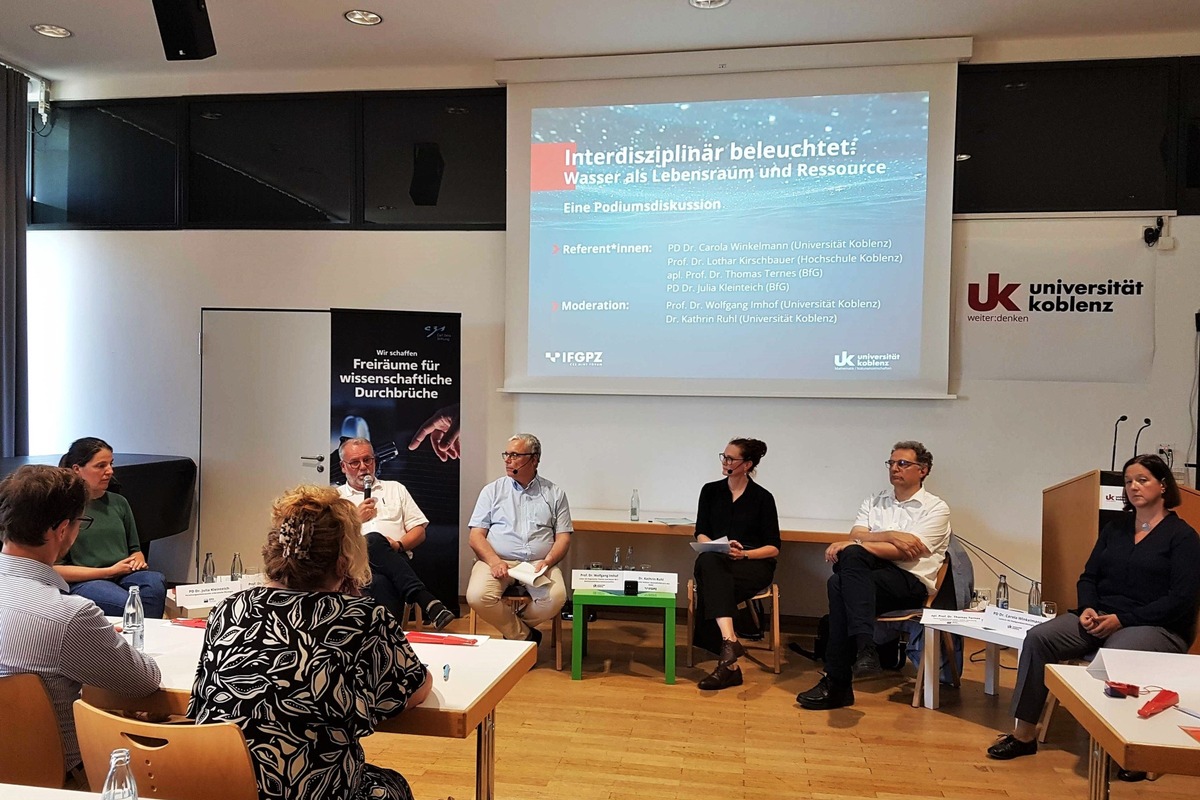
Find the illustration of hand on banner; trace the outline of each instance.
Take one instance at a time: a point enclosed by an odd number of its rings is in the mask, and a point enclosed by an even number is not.
[[[458,459],[460,455],[459,441],[460,427],[459,421],[460,413],[460,405],[456,403],[438,410],[423,423],[414,435],[408,446],[408,450],[416,450],[427,437],[431,448],[441,461],[445,462],[449,459]]]

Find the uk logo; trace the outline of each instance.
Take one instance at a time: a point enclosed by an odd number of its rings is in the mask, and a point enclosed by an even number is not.
[[[981,312],[989,312],[1001,306],[1010,311],[1019,311],[1018,305],[1011,299],[1012,294],[1020,287],[1020,283],[1008,283],[1001,287],[999,273],[988,273],[986,298],[980,299],[980,283],[970,283],[968,287],[968,305],[973,310]]]
[[[834,363],[835,367],[854,367],[856,356],[843,350],[840,355],[834,355]]]

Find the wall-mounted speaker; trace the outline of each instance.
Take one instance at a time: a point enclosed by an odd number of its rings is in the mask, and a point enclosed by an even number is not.
[[[217,54],[205,0],[152,0],[166,59],[172,61],[205,59]]]
[[[413,170],[409,194],[415,206],[433,206],[437,205],[445,163],[437,143],[414,143],[413,156]]]

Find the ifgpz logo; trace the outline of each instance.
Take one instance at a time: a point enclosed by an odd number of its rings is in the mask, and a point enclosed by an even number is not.
[[[585,366],[596,367],[603,366],[603,351],[545,351],[545,358],[552,363],[573,366]]]

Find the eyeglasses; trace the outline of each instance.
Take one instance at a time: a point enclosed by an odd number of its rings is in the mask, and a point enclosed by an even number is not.
[[[718,458],[721,463],[726,465],[745,461],[748,459],[742,458],[737,458],[729,456],[723,453],[719,453]]]
[[[912,466],[918,466],[920,462],[917,462],[902,459],[898,460],[888,460],[883,463],[890,469],[894,467],[898,467],[902,469],[905,469]]]
[[[525,453],[504,451],[500,454],[503,460],[507,461],[514,460],[524,457],[533,457],[536,453]]]
[[[81,531],[89,528],[94,522],[94,518],[87,516],[81,516],[76,518],[76,519],[80,524],[79,528]]]
[[[370,467],[376,463],[376,458],[373,456],[369,457],[345,462],[345,466],[351,469],[359,469],[365,467]]]

